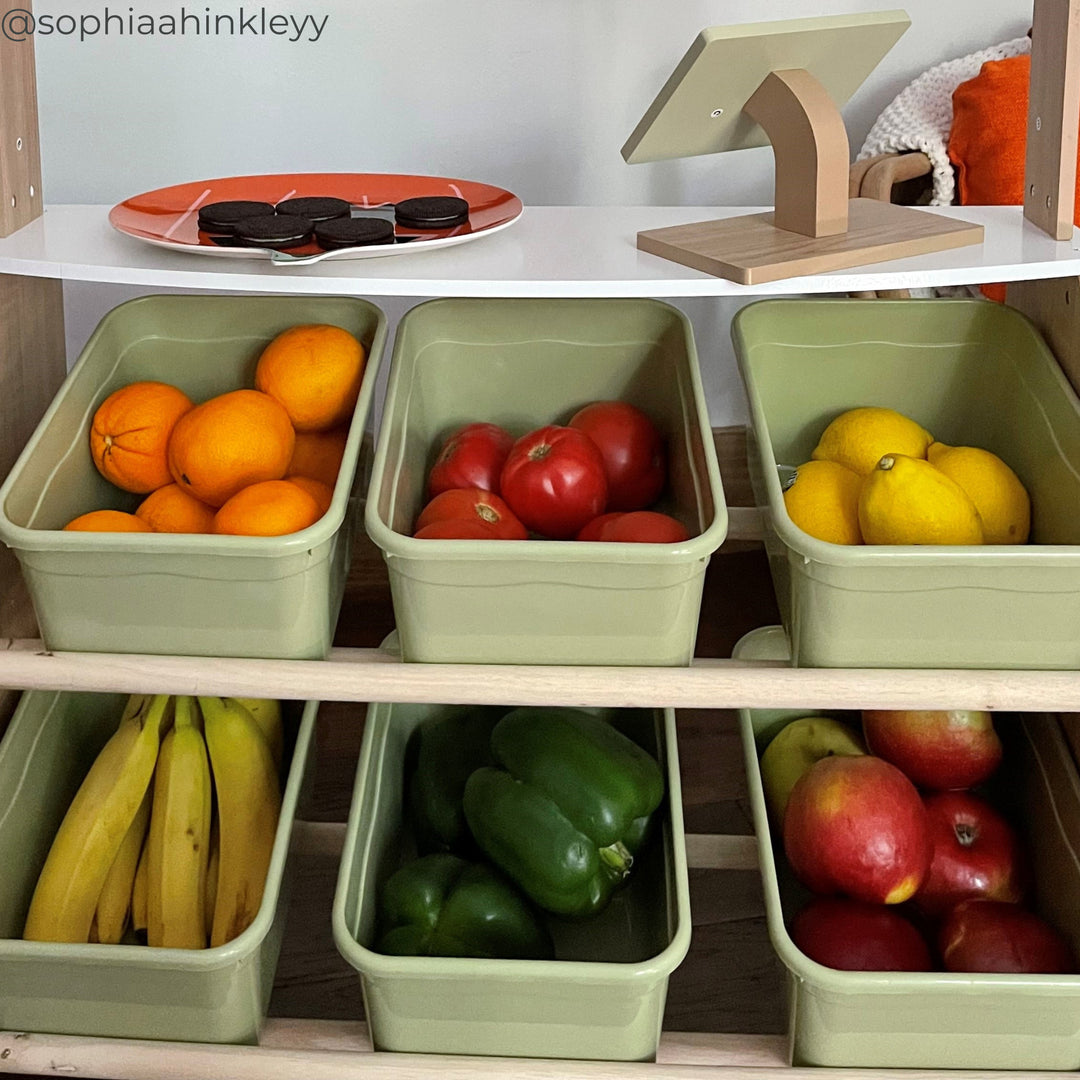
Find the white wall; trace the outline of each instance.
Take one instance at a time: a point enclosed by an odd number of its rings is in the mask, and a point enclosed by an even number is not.
[[[186,11],[211,16],[258,11],[326,21],[319,40],[290,42],[286,37],[119,36],[115,20],[108,36],[39,36],[36,42],[46,201],[112,204],[146,189],[214,176],[279,171],[415,172],[464,177],[502,185],[532,204],[754,205],[771,202],[772,162],[768,148],[695,159],[626,166],[618,150],[700,28],[713,25],[889,8],[883,0],[653,0],[268,0],[187,0]],[[932,64],[1026,33],[1032,0],[909,0],[912,27],[844,110],[854,154],[880,110],[917,74]],[[727,320],[737,303],[687,302],[704,359],[714,423],[742,422],[744,405],[727,344]],[[137,291],[73,284],[66,289],[69,346],[74,356],[104,310]],[[181,0],[67,0],[34,0],[37,13],[63,14],[180,15]]]

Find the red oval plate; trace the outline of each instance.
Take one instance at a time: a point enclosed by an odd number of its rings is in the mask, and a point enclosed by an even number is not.
[[[158,246],[204,255],[268,259],[271,253],[266,249],[221,245],[198,228],[198,208],[216,201],[247,199],[275,204],[290,198],[318,196],[342,198],[353,204],[354,212],[390,206],[407,198],[453,194],[469,202],[469,220],[450,229],[428,231],[396,226],[396,242],[325,254],[325,258],[353,259],[402,254],[467,242],[495,232],[513,223],[523,213],[521,199],[503,189],[469,180],[397,174],[304,173],[230,177],[180,184],[134,196],[112,207],[109,221],[118,231]],[[287,249],[289,255],[316,255],[323,250],[314,242]]]

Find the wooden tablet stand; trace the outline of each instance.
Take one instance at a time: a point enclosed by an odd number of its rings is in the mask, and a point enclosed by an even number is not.
[[[984,237],[982,226],[876,200],[848,198],[849,144],[842,116],[822,84],[806,69],[771,71],[742,108],[766,133],[775,153],[775,211],[638,232],[637,248],[717,276],[750,285],[795,276],[812,274],[980,243]]]

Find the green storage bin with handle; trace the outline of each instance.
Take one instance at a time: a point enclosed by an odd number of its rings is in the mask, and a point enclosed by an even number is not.
[[[1006,306],[978,300],[810,300],[762,300],[741,309],[731,328],[751,412],[749,460],[757,504],[765,509],[766,549],[794,665],[811,667],[1044,668],[1073,669],[1080,665],[1080,402],[1044,341],[1026,318]],[[806,463],[827,423],[847,409],[868,405],[886,406],[909,416],[944,444],[980,446],[997,454],[1019,475],[1032,500],[1032,541],[1025,546],[845,546],[818,541],[795,526],[786,512],[778,467]]]
[[[364,482],[357,464],[387,331],[385,314],[366,300],[343,297],[156,295],[131,300],[110,311],[98,326],[0,489],[0,538],[18,557],[46,647],[53,650],[320,659],[329,651],[342,599]],[[197,403],[224,392],[252,385],[259,352],[274,336],[295,323],[329,322],[347,329],[363,342],[369,354],[330,508],[318,521],[298,533],[268,537],[172,534],[63,532],[63,525],[78,515],[100,507],[133,511],[144,497],[124,492],[100,476],[89,454],[88,436],[95,409],[109,393],[133,381],[148,379],[175,384]]]
[[[835,970],[814,962],[796,947],[788,932],[789,921],[811,894],[795,880],[784,857],[782,839],[772,834],[758,760],[769,740],[793,718],[821,714],[813,709],[742,709],[739,718],[750,800],[757,839],[769,937],[788,974],[788,1029],[793,1065],[845,1068],[1075,1070],[1080,1067],[1080,975],[1020,975],[930,972],[863,972]],[[1069,939],[1080,957],[1080,777],[1055,718],[1047,715],[998,716],[1002,732],[1010,725],[1003,777],[1022,817],[1023,834],[1031,856],[1039,911]],[[780,626],[754,630],[738,641],[732,655],[741,660],[787,660],[787,644]],[[857,723],[859,714],[824,713]]]
[[[727,514],[690,322],[673,307],[653,300],[577,299],[440,299],[413,307],[399,322],[366,511],[366,531],[385,554],[403,657],[409,661],[475,663],[685,665],[693,656],[706,565],[727,534]],[[587,543],[543,540],[514,541],[416,540],[410,535],[424,500],[427,473],[442,442],[454,429],[473,421],[497,422],[517,437],[546,424],[565,424],[579,407],[600,399],[623,399],[652,416],[667,439],[670,481],[658,507],[682,520],[692,537],[680,544]]]
[[[284,703],[285,747],[282,806],[261,906],[253,923],[229,943],[202,950],[155,948],[133,944],[72,944],[21,940],[21,934],[37,878],[67,807],[99,750],[116,729],[127,695],[34,691],[23,693],[0,746],[0,921],[0,1029],[104,1037],[222,1043],[254,1043],[267,1010],[283,936],[291,887],[290,840],[297,809],[311,789],[316,702]]]
[[[440,705],[380,704],[369,707],[333,907],[333,932],[338,951],[360,974],[366,1016],[375,1048],[385,1051],[620,1060],[652,1060],[659,1042],[669,975],[686,956],[692,929],[673,710],[607,710],[602,712],[659,760],[668,791],[657,813],[661,827],[642,851],[629,881],[599,916],[579,921],[548,919],[558,958],[549,961],[383,955],[373,950],[380,885],[416,852],[414,840],[405,820],[404,769],[409,736],[426,718],[461,710]]]

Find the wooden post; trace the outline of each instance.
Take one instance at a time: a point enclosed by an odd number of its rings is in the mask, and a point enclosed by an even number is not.
[[[0,237],[8,236],[42,214],[41,174],[33,35],[28,33],[32,18],[30,0],[0,0],[0,18],[2,25],[0,36]]]
[[[64,377],[66,366],[61,281],[0,274],[0,477],[6,476]],[[0,237],[11,235],[43,213],[33,37],[13,41],[21,26],[17,10],[30,15],[30,0],[0,0],[0,130]],[[37,633],[36,622],[16,559],[6,548],[0,548],[0,633],[12,636]],[[0,732],[4,729],[18,696],[13,690],[0,690]]]
[[[770,140],[775,156],[775,226],[810,237],[836,236],[848,230],[848,193],[849,143],[842,115],[821,83],[804,68],[771,72],[746,103],[743,111],[763,128]]]
[[[1035,0],[1032,32],[1031,71],[1025,166],[1024,216],[1056,240],[1069,240],[1073,233],[1080,102],[1080,0]]]
[[[1030,319],[1043,336],[1074,390],[1080,393],[1080,278],[1074,276],[1061,278],[1023,281],[1008,283],[1005,301]]]

